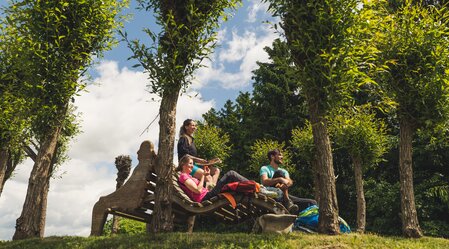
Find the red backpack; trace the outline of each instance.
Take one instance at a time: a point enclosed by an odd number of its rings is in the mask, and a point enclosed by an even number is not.
[[[243,181],[237,182],[232,182],[227,184],[222,187],[221,192],[229,192],[231,191],[243,193],[258,193],[260,190],[260,185],[254,181],[252,180],[247,180]]]
[[[228,192],[236,192],[244,193],[248,194],[252,193],[256,193],[260,191],[260,185],[254,181],[250,180],[246,180],[244,181],[236,182],[232,182],[227,184],[222,187],[220,195],[224,196],[230,203],[233,208],[236,209],[237,204],[232,194]]]

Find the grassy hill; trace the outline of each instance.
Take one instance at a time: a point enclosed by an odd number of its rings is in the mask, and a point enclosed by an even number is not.
[[[190,249],[197,248],[229,249],[238,248],[277,248],[281,249],[286,248],[320,248],[324,249],[337,248],[398,248],[410,249],[433,248],[438,249],[449,248],[449,239],[426,237],[419,239],[407,239],[399,237],[385,237],[372,234],[361,235],[354,233],[347,235],[332,236],[304,234],[295,232],[287,235],[261,234],[231,233],[195,233],[191,234],[181,233],[173,233],[161,234],[151,237],[148,235],[121,235],[109,237],[75,237],[71,236],[63,237],[49,237],[42,239],[32,239],[20,241],[16,241],[0,242],[0,248],[48,249],[85,248],[93,249],[118,248],[165,248],[169,249],[180,248]]]

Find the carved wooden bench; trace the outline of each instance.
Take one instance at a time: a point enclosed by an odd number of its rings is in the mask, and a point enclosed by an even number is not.
[[[155,163],[156,157],[153,144],[148,141],[143,141],[137,154],[139,162],[131,176],[121,188],[106,196],[100,197],[99,201],[94,205],[92,215],[91,236],[98,236],[102,234],[108,213],[144,222],[150,224],[154,206],[154,193],[156,186],[157,177],[153,169]],[[234,209],[227,199],[222,196],[216,196],[207,201],[199,203],[191,200],[178,185],[177,176],[177,172],[172,176],[173,195],[171,198],[175,224],[187,224],[187,231],[192,232],[196,215],[210,215],[215,217],[222,222],[234,224],[241,222],[249,218],[256,218],[261,215],[269,213],[278,214],[289,214],[283,205],[268,197],[260,193],[256,193],[248,196],[243,194],[232,193],[238,206]]]

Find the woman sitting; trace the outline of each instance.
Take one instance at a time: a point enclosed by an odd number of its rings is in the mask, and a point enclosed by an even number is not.
[[[244,181],[249,180],[236,172],[232,170],[223,175],[214,188],[209,191],[208,189],[204,187],[204,182],[205,176],[210,175],[210,170],[208,167],[204,167],[204,172],[200,178],[200,179],[195,178],[190,175],[194,166],[193,159],[189,155],[185,155],[180,159],[177,171],[180,171],[181,173],[178,179],[180,186],[183,190],[193,201],[200,202],[211,198],[218,195],[221,191],[222,187],[228,183],[235,182]]]
[[[210,170],[209,174],[205,178],[205,184],[209,189],[215,186],[219,178],[220,173],[220,169],[211,165],[222,162],[219,158],[208,160],[198,157],[197,150],[195,144],[193,135],[197,129],[197,125],[195,121],[191,119],[186,119],[180,129],[178,142],[177,146],[178,154],[178,159],[180,161],[183,156],[188,155],[193,159],[194,165],[191,173],[190,174],[199,180],[204,174],[204,170],[198,166],[210,166]]]

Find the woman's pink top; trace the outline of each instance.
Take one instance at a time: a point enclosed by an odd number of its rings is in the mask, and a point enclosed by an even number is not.
[[[202,188],[201,193],[199,193],[199,194],[192,191],[186,186],[185,185],[186,180],[189,179],[193,180],[198,187],[199,181],[199,180],[193,177],[189,174],[185,173],[181,173],[178,179],[179,182],[181,183],[180,186],[183,190],[193,201],[200,202],[209,191],[205,188]]]

